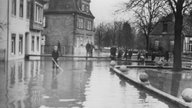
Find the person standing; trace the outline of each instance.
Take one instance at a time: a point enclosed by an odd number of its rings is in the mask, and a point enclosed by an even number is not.
[[[132,55],[133,53],[131,48],[129,51],[129,59],[133,58],[132,57]]]
[[[54,50],[52,52],[52,58],[53,68],[56,68],[54,67],[59,68],[57,67],[58,63],[59,54],[58,47],[57,46],[54,46]]]
[[[115,60],[116,58],[116,52],[117,50],[115,46],[113,46],[112,48],[111,46],[110,53],[111,60]]]
[[[92,57],[93,56],[93,52],[94,46],[91,42],[90,47],[90,56]]]
[[[88,42],[86,45],[86,56],[90,56],[91,44]]]

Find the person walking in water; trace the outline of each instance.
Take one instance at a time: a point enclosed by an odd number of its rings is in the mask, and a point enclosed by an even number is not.
[[[59,54],[58,47],[56,46],[54,46],[54,50],[52,52],[52,59],[53,63],[52,61],[53,65],[53,68],[56,68],[54,67],[59,68],[57,67],[58,63]]]

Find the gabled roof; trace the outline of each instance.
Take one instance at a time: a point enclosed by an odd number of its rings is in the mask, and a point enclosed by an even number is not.
[[[87,13],[88,12],[82,12],[80,6],[81,8],[80,4],[81,6],[81,0],[50,0],[49,2],[49,6],[48,10],[45,11],[45,14],[64,14],[75,13],[87,16],[88,17],[94,18],[93,13],[92,15],[91,11]]]

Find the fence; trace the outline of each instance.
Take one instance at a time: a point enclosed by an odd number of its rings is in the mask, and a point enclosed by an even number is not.
[[[62,45],[61,45],[59,49],[58,49],[62,55],[72,54],[73,52],[73,47],[72,46]],[[46,45],[42,46],[42,52],[41,50],[42,54],[51,54],[55,45]]]
[[[5,61],[6,54],[6,50],[4,49],[0,49],[0,61]]]

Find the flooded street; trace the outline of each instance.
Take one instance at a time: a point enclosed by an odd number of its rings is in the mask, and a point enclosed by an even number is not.
[[[117,75],[109,71],[109,61],[84,61],[86,60],[78,61],[71,61],[73,60],[61,61],[59,63],[61,67],[64,71],[58,70],[52,68],[52,61],[25,61],[21,60],[19,61],[15,61],[9,62],[7,66],[1,63],[0,80],[0,108],[178,108],[170,103],[163,100],[152,94],[142,90],[141,88],[137,88],[133,85],[124,81],[124,79],[119,78]]]

